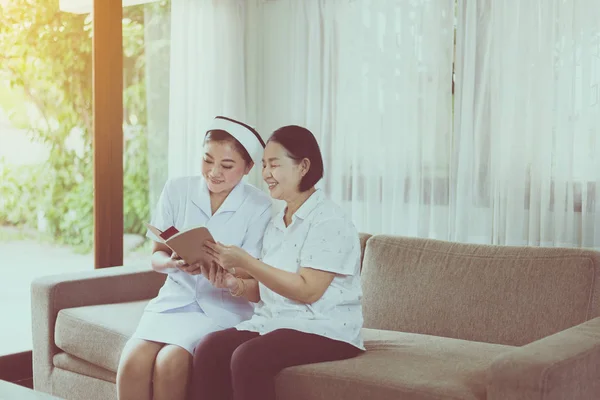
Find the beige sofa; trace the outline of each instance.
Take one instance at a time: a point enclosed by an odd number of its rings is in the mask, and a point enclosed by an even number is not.
[[[501,247],[460,244],[431,240],[375,235],[368,240],[364,254],[363,271],[365,328],[363,332],[367,351],[355,359],[290,368],[281,372],[276,381],[278,398],[288,400],[378,399],[429,400],[437,399],[540,400],[600,400],[600,253],[587,250]],[[147,300],[156,294],[165,277],[151,271],[112,268],[104,270],[38,279],[33,285],[34,382],[37,389],[69,399],[115,399],[115,374],[121,349],[134,330]]]

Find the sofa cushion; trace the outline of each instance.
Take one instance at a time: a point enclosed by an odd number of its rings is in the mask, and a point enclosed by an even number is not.
[[[53,363],[54,367],[101,380],[112,383],[116,383],[116,373],[103,368],[64,352],[56,354],[53,358]]]
[[[363,335],[367,351],[354,359],[288,368],[280,373],[276,381],[278,398],[289,400],[311,399],[316,400],[345,399],[409,400],[458,399],[465,400],[486,399],[486,377],[488,369],[496,357],[512,349],[512,347],[431,336],[390,331],[363,329]]]
[[[376,398],[381,400],[402,398],[407,400],[438,399],[485,399],[486,373],[494,358],[512,347],[416,334],[362,329],[367,351],[354,359],[289,368],[283,371],[276,379],[278,398],[289,400],[309,399],[313,400],[338,398],[353,399]],[[66,352],[54,356],[54,365],[60,369],[110,382],[114,382],[120,354],[127,340],[134,331],[147,301],[82,307],[62,310],[59,314],[56,326],[56,344]]]
[[[92,399],[105,400],[118,400],[116,384],[81,374],[58,368],[54,368],[52,372],[52,393],[62,399],[73,400],[88,400]]]
[[[362,271],[364,327],[418,333],[485,342],[512,345],[523,345],[584,322],[600,314],[600,253],[579,249],[519,247],[462,244],[434,240],[379,235],[371,237],[367,243]]]
[[[62,350],[71,355],[113,372],[117,371],[120,355],[127,341],[135,331],[148,300],[114,304],[98,305],[64,309],[58,313],[55,331],[55,343]]]

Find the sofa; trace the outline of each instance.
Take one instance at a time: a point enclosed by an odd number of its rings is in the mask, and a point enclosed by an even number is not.
[[[600,253],[591,250],[477,245],[405,237],[360,235],[363,248],[362,268],[364,323],[363,335],[367,351],[354,359],[294,367],[283,370],[276,378],[277,397],[283,400],[367,399],[378,400],[484,400],[600,400]],[[81,273],[40,278],[32,284],[34,385],[36,389],[67,399],[116,399],[115,376],[121,350],[134,330],[147,301],[156,294],[165,277],[148,269],[117,267]]]

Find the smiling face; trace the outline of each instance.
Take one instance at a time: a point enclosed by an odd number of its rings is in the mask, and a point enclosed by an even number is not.
[[[280,200],[290,200],[297,196],[300,192],[299,187],[301,179],[305,175],[310,163],[306,159],[298,161],[290,157],[284,147],[280,144],[276,142],[269,142],[266,146],[263,158],[263,178],[268,185],[271,197]]]
[[[248,174],[253,165],[252,162],[247,163],[236,148],[235,143],[229,140],[215,140],[207,139],[204,144],[204,151],[202,165],[202,173],[207,183],[209,191],[216,194],[227,194],[240,182],[244,175]]]

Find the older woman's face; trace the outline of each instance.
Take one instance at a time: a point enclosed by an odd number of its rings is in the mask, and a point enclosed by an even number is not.
[[[280,200],[287,200],[292,198],[299,193],[299,184],[302,178],[302,174],[300,166],[295,160],[289,157],[285,148],[278,143],[274,142],[269,142],[266,146],[263,157],[263,179],[268,184],[271,197]]]

